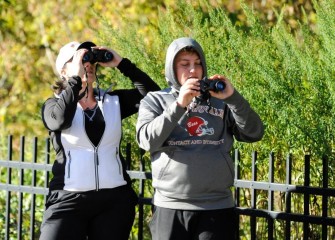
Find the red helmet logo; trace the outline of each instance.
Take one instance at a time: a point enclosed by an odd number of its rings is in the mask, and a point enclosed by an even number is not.
[[[203,119],[203,118],[195,116],[188,119],[187,124],[187,129],[190,135],[194,136],[213,135],[214,133],[214,129],[212,128],[208,128],[207,126],[208,122]]]

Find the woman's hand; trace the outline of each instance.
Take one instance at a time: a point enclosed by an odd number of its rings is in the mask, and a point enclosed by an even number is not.
[[[122,57],[115,51],[109,48],[103,46],[99,46],[97,47],[93,47],[96,49],[102,50],[106,50],[112,53],[113,54],[113,58],[112,61],[101,63],[103,62],[98,62],[98,64],[104,67],[117,67],[121,61],[122,59]]]
[[[88,50],[86,49],[80,49],[76,51],[73,57],[71,62],[67,63],[66,70],[66,75],[69,77],[73,76],[77,76],[81,77],[82,81],[86,81],[85,75],[85,71],[84,66],[82,62],[82,59],[84,55]]]

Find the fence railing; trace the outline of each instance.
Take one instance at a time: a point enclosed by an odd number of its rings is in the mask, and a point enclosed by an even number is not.
[[[321,188],[310,186],[310,174],[311,170],[310,155],[304,157],[303,185],[292,185],[292,156],[290,155],[286,158],[285,183],[278,183],[274,182],[275,174],[275,155],[271,153],[268,160],[268,181],[258,181],[257,152],[253,152],[251,158],[251,180],[241,179],[240,152],[236,150],[233,157],[235,162],[235,172],[234,191],[239,227],[238,238],[247,235],[249,239],[280,239],[293,239],[292,223],[302,223],[297,229],[303,233],[295,233],[303,239],[329,239],[335,236],[335,219],[333,215],[335,211],[330,204],[334,203],[335,189],[328,187],[329,172],[328,157],[323,157],[322,162],[322,184]],[[40,222],[36,222],[36,214],[43,214],[45,197],[48,192],[47,186],[51,169],[50,158],[50,142],[46,138],[44,154],[39,154],[37,138],[33,139],[33,148],[30,162],[25,161],[26,148],[25,143],[25,137],[21,137],[19,149],[19,159],[13,160],[13,137],[8,136],[7,157],[0,161],[0,208],[4,213],[0,213],[0,223],[5,220],[0,235],[0,239],[8,240],[13,238],[18,239],[38,239]],[[138,208],[138,239],[142,240],[145,221],[144,214],[144,205],[151,205],[151,197],[144,197],[144,182],[151,179],[151,173],[146,171],[143,157],[144,151],[140,155],[139,170],[131,170],[131,147],[129,143],[126,152],[126,160],[130,177],[138,182],[139,203]],[[293,212],[298,208],[291,205],[298,201],[303,212]],[[310,208],[313,204],[318,206],[320,214],[318,215]],[[258,229],[261,225],[267,231],[260,236]],[[30,198],[29,207],[24,203],[23,198]],[[29,221],[29,233],[23,229],[28,227],[22,225]],[[283,204],[282,209],[275,209],[278,202]],[[297,194],[302,196],[300,202],[295,199]],[[37,196],[43,196],[43,201],[38,201]],[[28,221],[26,211],[30,212]],[[45,162],[39,163],[43,157]],[[281,230],[279,235],[278,224]],[[312,230],[311,225],[316,227]],[[27,238],[22,237],[30,234]]]

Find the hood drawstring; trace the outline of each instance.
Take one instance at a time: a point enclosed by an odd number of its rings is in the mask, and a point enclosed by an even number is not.
[[[78,97],[78,101],[81,100],[86,94],[86,100],[88,97],[88,85],[87,80],[86,82],[86,86],[84,92],[81,93]],[[86,79],[88,78],[87,73],[85,68],[84,67],[85,73],[85,75]]]
[[[95,73],[97,86],[98,94],[98,101],[102,100],[101,99],[100,86],[99,80],[97,75],[98,65],[96,65]]]

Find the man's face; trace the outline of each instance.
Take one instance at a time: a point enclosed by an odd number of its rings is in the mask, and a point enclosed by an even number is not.
[[[180,51],[177,55],[174,61],[174,70],[177,78],[180,84],[182,85],[190,78],[202,79],[203,73],[203,69],[202,64],[200,58],[197,53],[193,52]]]

